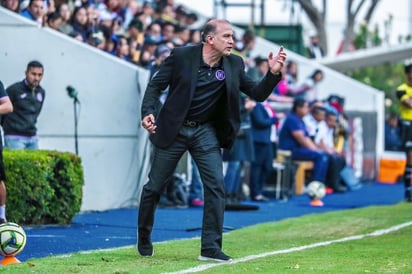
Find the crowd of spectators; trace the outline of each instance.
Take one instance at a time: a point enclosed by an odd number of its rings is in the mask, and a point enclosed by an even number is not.
[[[183,5],[176,5],[173,0],[155,0],[151,1],[133,0],[121,1],[117,0],[7,0],[2,0],[2,6],[40,24],[41,26],[53,29],[134,64],[150,69],[154,66],[156,48],[160,45],[166,46],[170,49],[177,46],[181,46],[200,42],[200,34],[197,13],[189,12]]]

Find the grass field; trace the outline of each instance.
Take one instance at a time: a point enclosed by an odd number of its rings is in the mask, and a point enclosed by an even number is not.
[[[213,264],[198,261],[200,239],[181,240],[155,244],[155,257],[138,257],[134,247],[126,247],[113,250],[104,250],[71,254],[66,256],[32,259],[17,265],[11,265],[0,268],[0,273],[117,273],[191,273],[201,271],[205,273],[352,273],[412,273],[412,204],[401,203],[391,206],[380,206],[310,215],[276,222],[266,223],[232,231],[224,235],[224,251],[233,257],[234,261],[228,264]]]

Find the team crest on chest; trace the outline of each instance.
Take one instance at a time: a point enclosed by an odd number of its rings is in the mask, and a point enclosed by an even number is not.
[[[215,75],[216,79],[220,80],[221,81],[225,79],[225,73],[224,71],[219,69],[219,70],[216,71]]]

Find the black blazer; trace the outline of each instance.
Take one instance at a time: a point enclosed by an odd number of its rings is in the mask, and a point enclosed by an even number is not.
[[[142,118],[149,114],[156,114],[156,110],[159,104],[159,97],[162,91],[169,87],[169,92],[167,98],[159,112],[156,119],[157,128],[155,133],[150,136],[152,143],[158,147],[165,148],[171,145],[176,137],[187,115],[197,83],[198,72],[202,56],[202,45],[179,47],[174,49],[170,55],[150,81],[146,89],[142,104],[141,112]],[[281,74],[277,75],[268,72],[264,78],[258,83],[254,81],[245,74],[245,69],[243,59],[239,56],[233,54],[223,57],[223,69],[225,73],[226,93],[218,103],[215,114],[211,121],[215,128],[221,147],[229,149],[232,145],[240,125],[240,114],[239,103],[241,91],[257,101],[263,101],[269,96],[276,85],[281,79]]]

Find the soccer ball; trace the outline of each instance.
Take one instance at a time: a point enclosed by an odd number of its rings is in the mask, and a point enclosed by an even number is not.
[[[324,197],[326,193],[326,189],[325,185],[321,182],[317,181],[312,181],[307,185],[306,192],[308,196],[312,199],[320,199]]]
[[[3,256],[14,256],[22,251],[26,243],[26,233],[20,225],[10,222],[8,222],[0,225],[0,254]]]

